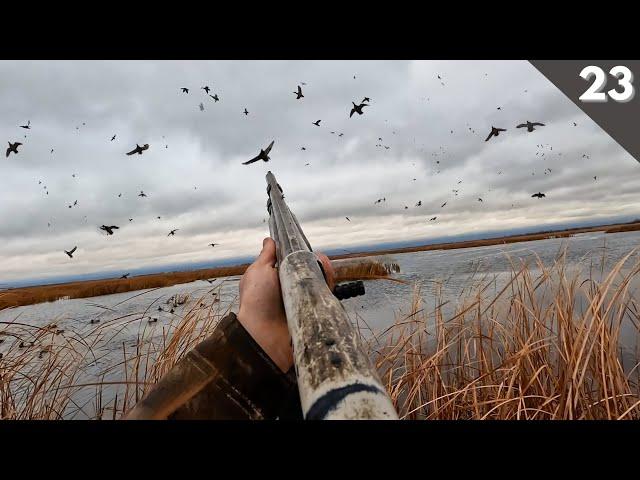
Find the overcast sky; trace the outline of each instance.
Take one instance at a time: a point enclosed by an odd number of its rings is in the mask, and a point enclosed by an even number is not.
[[[0,130],[4,141],[23,142],[18,154],[0,160],[0,281],[76,274],[254,255],[268,232],[264,175],[272,169],[315,249],[433,238],[464,233],[640,214],[637,192],[640,165],[526,61],[90,61],[0,61]],[[275,139],[270,162],[241,165]],[[349,116],[352,101],[358,103],[366,96],[371,100],[363,115]],[[514,127],[527,120],[546,123],[531,133]],[[143,155],[125,156],[137,144],[151,144]],[[121,226],[111,237],[98,230],[101,224]],[[485,143],[492,125],[508,129]],[[221,101],[215,102],[201,88],[207,84]],[[293,91],[301,84],[305,97],[297,101]],[[72,260],[62,250],[79,246]],[[539,190],[547,195],[543,200],[530,197]],[[31,130],[18,128],[30,121]],[[166,235],[177,228],[174,238]]]

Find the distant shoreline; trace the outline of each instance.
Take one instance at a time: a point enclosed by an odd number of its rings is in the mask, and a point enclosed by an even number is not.
[[[403,253],[413,253],[421,251],[457,249],[479,247],[556,238],[563,238],[582,233],[596,232],[613,233],[619,233],[640,230],[640,222],[633,222],[629,223],[601,225],[597,226],[543,231],[538,232],[497,237],[493,238],[440,243],[405,247],[394,248],[363,252],[356,252],[329,256],[333,259],[355,258],[369,256],[398,254]]]
[[[115,278],[14,288],[0,291],[0,310],[7,308],[52,301],[62,298],[84,298],[154,288],[164,287],[201,280],[231,276],[242,275],[249,264],[186,271],[161,273],[142,275],[126,279]],[[333,260],[410,253],[425,251],[470,248],[548,239],[570,237],[577,234],[591,232],[618,233],[640,230],[640,221],[631,223],[613,224],[590,227],[553,230],[484,239],[422,245],[334,255],[329,256]]]

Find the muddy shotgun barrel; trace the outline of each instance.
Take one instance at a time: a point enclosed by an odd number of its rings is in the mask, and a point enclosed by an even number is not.
[[[272,173],[266,174],[270,233],[276,244],[277,265],[289,331],[292,338],[296,376],[304,418],[310,420],[335,419],[397,419],[397,415],[390,399],[361,343],[360,339],[338,297],[344,298],[364,293],[361,282],[353,282],[345,286],[338,286],[333,293],[327,285],[321,265],[295,216],[285,202],[283,191]]]

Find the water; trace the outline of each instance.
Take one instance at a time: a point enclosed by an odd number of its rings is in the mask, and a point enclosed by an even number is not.
[[[4,362],[24,352],[31,354],[21,373],[26,377],[31,376],[31,372],[40,373],[50,359],[48,354],[38,355],[49,344],[81,367],[72,384],[88,385],[72,394],[73,401],[63,414],[63,418],[95,418],[97,407],[95,382],[116,382],[102,388],[101,399],[103,405],[111,403],[118,394],[121,400],[126,387],[118,383],[125,379],[123,358],[131,359],[140,352],[143,356],[149,354],[149,365],[153,364],[157,351],[152,345],[161,346],[164,337],[169,336],[182,317],[189,311],[201,312],[194,318],[204,318],[211,312],[225,312],[229,306],[237,304],[239,276],[215,280],[213,285],[204,280],[157,289],[153,289],[82,299],[64,299],[53,302],[8,309],[0,312],[0,353],[4,353]],[[18,344],[22,341],[26,344],[34,340],[38,330],[28,326],[45,327],[52,324],[56,325],[43,341],[38,342],[27,351],[18,349]],[[175,305],[174,298],[189,295],[187,303]],[[143,361],[140,367],[139,379],[143,379],[147,362]],[[71,354],[71,350],[78,351],[83,356]],[[64,330],[60,335],[52,335],[57,330]],[[219,320],[223,313],[215,315]]]
[[[498,292],[511,277],[512,264],[519,266],[526,262],[535,269],[537,260],[549,267],[565,252],[565,264],[574,269],[598,272],[602,269],[606,272],[623,257],[640,245],[640,232],[609,234],[594,232],[561,239],[552,239],[504,245],[453,250],[420,252],[394,255],[394,259],[400,266],[402,272],[396,276],[409,284],[381,281],[366,281],[366,296],[344,300],[343,304],[353,320],[377,330],[393,322],[394,318],[407,312],[415,284],[420,284],[423,301],[426,308],[434,308],[438,292],[452,303],[446,308],[452,309],[474,285],[490,283],[488,294]],[[72,338],[89,338],[98,326],[109,325],[101,330],[104,334],[87,359],[82,381],[117,380],[122,379],[122,372],[117,368],[108,368],[122,361],[123,349],[134,349],[142,332],[148,341],[159,340],[183,312],[199,307],[198,302],[203,301],[203,309],[208,309],[219,297],[221,305],[232,305],[232,310],[237,311],[237,290],[238,276],[216,281],[214,287],[205,281],[201,281],[164,288],[82,299],[70,299],[0,311],[0,322],[16,322],[29,325],[43,326],[54,323],[66,332],[56,337],[55,342],[60,345]],[[186,304],[176,307],[172,315],[166,302],[175,294],[190,294],[190,299]],[[95,389],[88,388],[77,394],[76,404],[87,405],[95,394]],[[20,339],[5,336],[0,346],[0,353],[4,353]],[[12,326],[23,341],[29,341],[30,329]],[[92,415],[76,408],[71,416],[75,418]],[[105,402],[116,393],[114,389],[107,389]],[[634,264],[639,254],[634,253],[627,264]],[[149,324],[150,316],[159,320]],[[637,335],[628,330],[634,341]],[[0,332],[7,325],[0,324]],[[165,311],[158,312],[158,305]]]
[[[428,251],[393,255],[402,272],[396,277],[409,281],[408,285],[384,281],[366,282],[367,296],[350,299],[343,302],[349,311],[359,313],[371,327],[380,328],[385,326],[399,313],[406,311],[415,283],[420,284],[424,305],[434,306],[436,299],[436,289],[440,289],[443,297],[453,302],[474,286],[494,280],[491,291],[497,293],[511,277],[513,264],[517,269],[524,263],[528,264],[533,272],[538,271],[537,261],[549,267],[565,252],[565,265],[588,271],[591,267],[596,277],[602,268],[606,272],[622,258],[640,245],[640,231],[615,234],[605,234],[599,231],[570,237],[455,250]],[[634,253],[627,263],[632,264],[638,257],[638,253]]]

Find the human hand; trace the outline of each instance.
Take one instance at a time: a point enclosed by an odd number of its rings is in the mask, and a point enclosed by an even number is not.
[[[287,372],[293,365],[293,352],[282,299],[278,271],[274,268],[276,261],[276,249],[275,242],[270,238],[264,238],[263,247],[259,256],[245,272],[240,281],[239,288],[240,292],[238,320],[252,337],[283,372]],[[335,275],[329,258],[322,254],[317,254],[322,265],[329,288],[333,290],[335,283]]]

